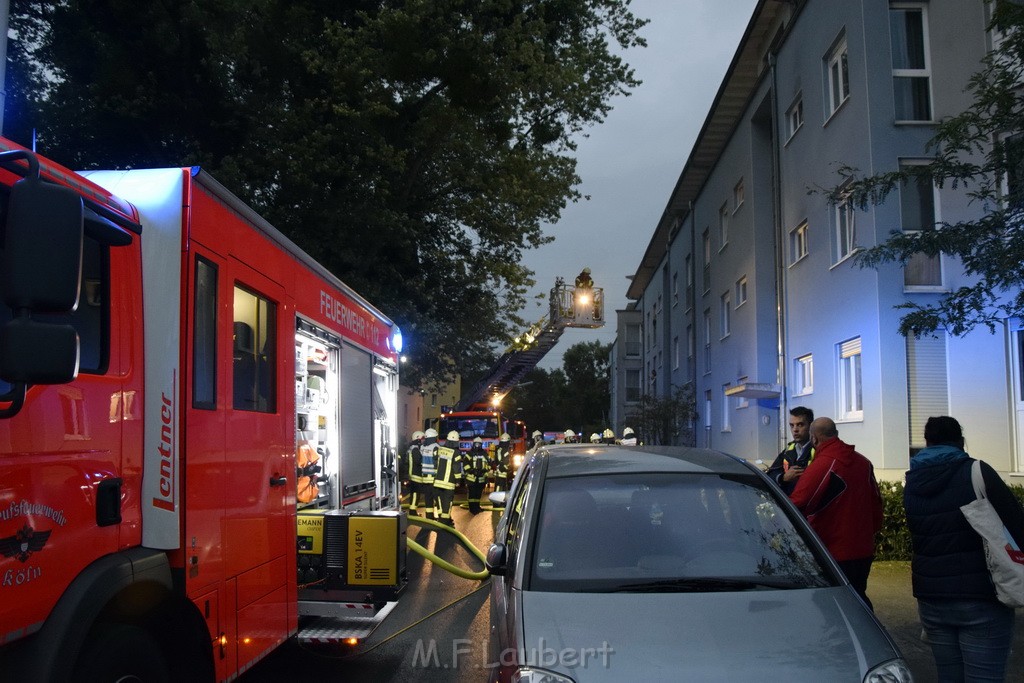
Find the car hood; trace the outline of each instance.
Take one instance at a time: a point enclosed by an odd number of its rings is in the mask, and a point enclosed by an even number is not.
[[[899,656],[889,638],[852,591],[844,587],[815,589],[698,593],[521,593],[524,630],[521,661],[570,676],[577,682],[666,681],[690,680],[711,681],[860,681],[870,668]]]

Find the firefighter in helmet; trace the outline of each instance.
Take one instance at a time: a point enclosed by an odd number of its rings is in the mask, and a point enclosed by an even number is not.
[[[424,506],[426,518],[434,519],[434,492],[433,483],[436,470],[436,453],[438,446],[438,431],[432,428],[425,431],[423,443],[419,449],[420,456],[418,468],[415,460],[412,465],[412,478],[414,489],[418,488],[420,492],[415,501],[416,505],[410,507],[410,512],[419,516],[418,507]]]
[[[623,445],[629,446],[633,446],[637,445],[637,439],[634,432],[632,428],[626,427],[623,432],[622,438],[619,442]]]
[[[466,455],[464,462],[464,472],[467,488],[468,507],[471,513],[475,514],[481,512],[481,498],[486,482],[487,476],[490,472],[490,465],[487,451],[484,449],[481,437],[474,437],[473,445]]]
[[[529,446],[530,449],[534,449],[543,444],[543,433],[539,430],[535,430],[531,435]]]
[[[575,287],[578,289],[592,289],[594,284],[589,267],[584,267],[580,274],[575,278]]]
[[[601,437],[599,433],[595,432],[590,435],[589,440],[590,444],[597,444],[601,442]]]
[[[601,438],[601,443],[606,444],[615,444],[615,437],[614,433],[610,428],[606,428],[602,433]]]
[[[416,430],[412,435],[410,445],[401,461],[399,477],[402,482],[408,482],[410,493],[408,504],[403,506],[410,510],[415,514],[418,506],[422,504],[421,498],[423,494],[421,485],[422,479],[422,455],[420,451],[423,445],[425,435],[423,431]]]
[[[564,432],[564,443],[577,443],[576,433],[571,429],[566,429]]]
[[[436,471],[433,482],[435,520],[454,528],[455,524],[451,514],[454,498],[454,491],[457,483],[462,477],[461,465],[462,461],[459,455],[459,442],[460,436],[457,431],[453,430],[448,433],[445,442],[439,442],[436,452]]]
[[[510,464],[512,456],[512,450],[510,437],[507,432],[501,434],[495,453],[494,473],[495,481],[495,491],[502,491],[506,489],[510,470]]]

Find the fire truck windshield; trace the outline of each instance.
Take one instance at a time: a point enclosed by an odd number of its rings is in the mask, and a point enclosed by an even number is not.
[[[476,437],[495,438],[499,436],[498,423],[497,418],[480,418],[450,417],[441,420],[441,428],[437,431],[441,434],[446,434],[452,430],[457,431],[462,438],[472,438]]]

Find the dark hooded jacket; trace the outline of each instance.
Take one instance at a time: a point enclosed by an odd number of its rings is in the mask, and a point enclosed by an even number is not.
[[[904,505],[913,546],[912,567],[913,596],[921,599],[998,600],[987,567],[981,538],[969,524],[959,508],[976,500],[971,477],[972,458],[960,449],[952,446],[932,446],[919,452],[911,461],[911,468],[907,473],[904,494]],[[981,468],[987,496],[1018,544],[1024,539],[1024,512],[1004,482],[990,466],[982,461]]]

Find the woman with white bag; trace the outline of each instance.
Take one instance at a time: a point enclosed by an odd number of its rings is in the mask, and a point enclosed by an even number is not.
[[[913,545],[912,574],[913,593],[918,602],[921,623],[935,658],[939,681],[1003,681],[1014,629],[1015,609],[1000,602],[988,564],[982,538],[961,511],[980,497],[986,498],[1019,548],[1024,547],[1024,511],[1000,476],[987,463],[981,462],[977,488],[972,479],[975,460],[964,451],[964,439],[960,424],[952,416],[930,417],[923,430],[927,447],[913,456],[906,477],[904,504]]]

